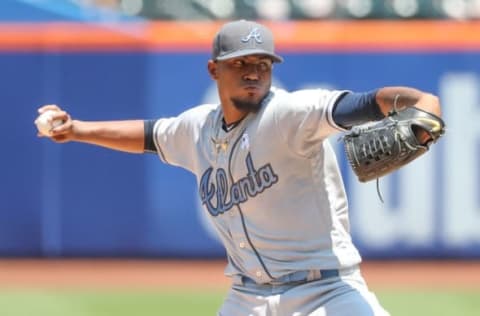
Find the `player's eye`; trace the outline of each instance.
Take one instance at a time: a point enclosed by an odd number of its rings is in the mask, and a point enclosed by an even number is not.
[[[243,68],[245,66],[245,62],[242,60],[237,60],[233,61],[233,66],[236,68]]]
[[[272,66],[271,63],[265,62],[260,62],[258,65],[258,69],[263,72],[269,71],[270,70]]]

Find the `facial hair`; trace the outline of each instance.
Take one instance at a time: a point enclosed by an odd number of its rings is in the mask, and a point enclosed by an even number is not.
[[[261,102],[257,102],[242,100],[236,98],[232,98],[231,100],[236,109],[237,109],[243,112],[253,112],[255,113],[259,111],[261,104]]]
[[[231,100],[233,104],[238,110],[246,112],[250,112],[257,113],[260,109],[264,100],[268,94],[267,92],[260,100],[256,102],[249,100],[245,100],[238,98],[232,97]]]

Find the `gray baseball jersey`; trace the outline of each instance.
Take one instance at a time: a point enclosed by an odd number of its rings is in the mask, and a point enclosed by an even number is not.
[[[342,129],[332,120],[332,109],[336,100],[344,91],[316,89],[291,92],[272,88],[258,113],[250,113],[233,130],[226,132],[222,127],[223,116],[221,106],[209,104],[197,106],[176,117],[159,119],[154,127],[154,142],[161,159],[168,164],[182,167],[194,173],[197,177],[200,197],[203,206],[226,248],[229,263],[226,270],[228,276],[244,275],[258,283],[266,283],[296,271],[319,269],[338,269],[354,266],[362,261],[350,238],[346,195],[334,152],[326,138]]]

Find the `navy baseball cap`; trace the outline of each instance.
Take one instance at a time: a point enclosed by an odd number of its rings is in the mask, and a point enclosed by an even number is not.
[[[213,60],[224,60],[232,58],[256,54],[266,55],[272,58],[273,61],[278,63],[283,62],[283,58],[274,53],[274,41],[272,32],[266,27],[253,21],[240,20],[224,24],[215,37],[213,42],[212,57]]]

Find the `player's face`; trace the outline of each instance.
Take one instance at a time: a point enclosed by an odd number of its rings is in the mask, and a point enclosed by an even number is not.
[[[231,101],[236,108],[243,111],[258,111],[262,101],[269,92],[271,85],[271,78],[273,63],[269,57],[261,55],[250,55],[221,61],[216,61],[216,79],[220,95],[223,100],[226,98]]]

